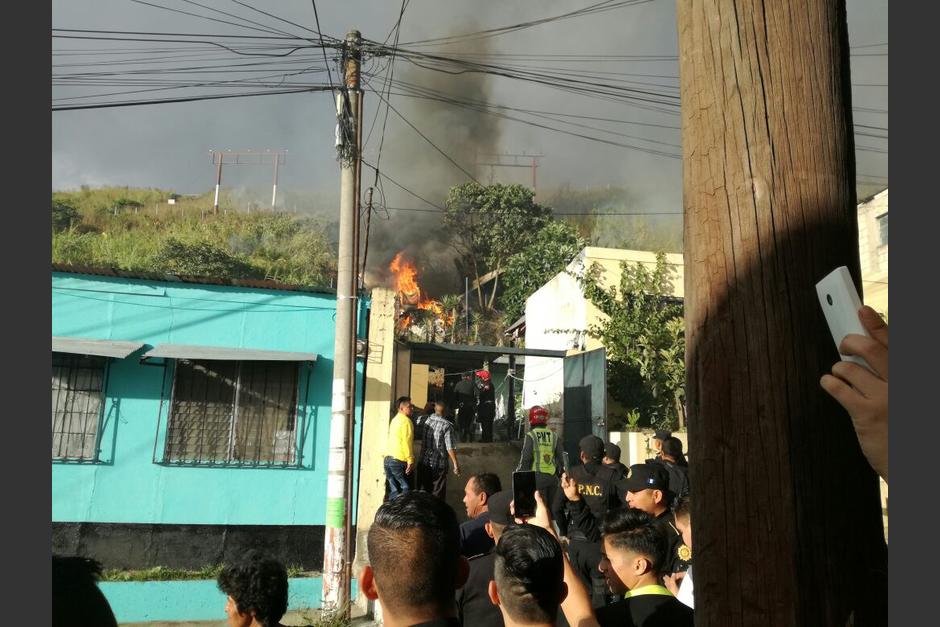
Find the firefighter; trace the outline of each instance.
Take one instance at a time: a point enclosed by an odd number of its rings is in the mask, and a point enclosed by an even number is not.
[[[457,406],[457,420],[460,438],[462,442],[472,442],[472,424],[474,419],[475,401],[475,389],[469,372],[461,376],[461,381],[456,384],[454,390]]]
[[[493,442],[493,423],[496,415],[495,394],[495,390],[491,380],[490,372],[486,370],[481,370],[476,372],[476,386],[478,402],[477,409],[477,417],[481,425],[481,442]]]
[[[515,470],[531,470],[544,474],[560,477],[563,468],[563,458],[561,441],[554,432],[546,427],[549,415],[548,410],[540,406],[533,406],[529,411],[530,430],[524,439],[520,462]]]

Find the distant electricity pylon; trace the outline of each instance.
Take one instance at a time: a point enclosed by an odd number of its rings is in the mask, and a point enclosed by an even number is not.
[[[218,214],[219,209],[220,191],[223,165],[266,165],[273,162],[273,182],[271,206],[274,210],[276,203],[279,165],[286,162],[287,150],[274,150],[266,149],[262,151],[236,151],[228,150],[222,151],[210,150],[212,164],[216,166],[216,175],[213,214]]]
[[[536,191],[537,185],[536,172],[539,165],[538,160],[545,156],[541,154],[528,154],[524,151],[522,154],[504,153],[481,155],[484,157],[490,158],[490,160],[485,162],[477,162],[476,166],[488,166],[490,169],[490,184],[494,183],[495,167],[521,168],[530,168],[531,170],[533,192]],[[530,163],[520,163],[518,159],[531,160]],[[511,163],[505,161],[512,159]]]

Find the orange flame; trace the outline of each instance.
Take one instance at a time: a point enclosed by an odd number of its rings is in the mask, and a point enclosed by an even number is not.
[[[447,327],[454,323],[454,317],[453,312],[444,312],[443,306],[439,301],[431,299],[424,295],[417,280],[417,269],[411,261],[404,258],[404,253],[399,252],[388,266],[395,279],[395,286],[398,292],[401,305],[411,305],[418,309],[429,311]],[[401,328],[406,329],[411,325],[413,317],[405,315],[400,322]]]

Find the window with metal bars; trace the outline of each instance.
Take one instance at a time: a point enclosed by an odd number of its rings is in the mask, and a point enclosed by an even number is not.
[[[95,462],[98,458],[99,429],[103,405],[107,358],[54,352],[52,356],[52,460],[63,461]]]
[[[178,360],[175,368],[163,463],[251,466],[287,466],[296,464],[296,417],[299,364],[292,362]]]

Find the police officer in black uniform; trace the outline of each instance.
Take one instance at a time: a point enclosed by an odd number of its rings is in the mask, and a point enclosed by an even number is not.
[[[490,601],[488,590],[489,582],[494,578],[494,552],[492,547],[488,552],[469,558],[470,569],[468,578],[465,584],[456,594],[459,622],[464,626],[503,627],[504,623],[501,610]],[[485,527],[487,533],[496,543],[507,526],[513,524],[510,508],[512,497],[512,490],[494,493],[488,500],[490,518]]]
[[[611,600],[605,579],[598,569],[601,560],[600,525],[607,512],[623,505],[616,485],[622,476],[617,470],[606,466],[602,463],[605,451],[604,442],[595,435],[587,435],[580,442],[580,456],[582,464],[571,469],[571,478],[576,485],[577,499],[568,499],[567,510],[569,521],[569,558],[572,564],[592,593],[592,602],[595,607],[603,606]]]
[[[654,523],[666,539],[666,559],[661,572],[665,575],[688,570],[691,560],[691,549],[685,545],[675,522],[675,518],[670,508],[669,474],[661,464],[637,464],[630,467],[630,477],[621,483],[627,493],[627,502],[628,506],[645,511],[654,517]]]

